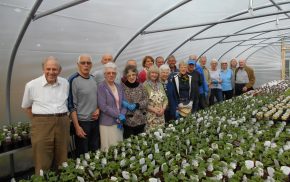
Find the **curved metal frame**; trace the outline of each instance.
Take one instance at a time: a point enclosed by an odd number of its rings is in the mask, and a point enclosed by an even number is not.
[[[215,25],[211,25],[206,27],[190,37],[186,39],[174,49],[169,53],[166,59],[166,61],[168,57],[173,54],[179,49],[193,38],[209,29],[216,25],[215,23]],[[239,16],[243,15],[249,12],[247,11],[249,10],[245,10],[245,11],[240,12],[225,18],[223,19],[229,19]],[[272,4],[268,5],[266,5],[254,8],[253,11],[256,11],[262,9],[269,8],[275,6]],[[282,3],[277,3],[277,5],[280,5],[289,4],[290,2],[280,2]]]
[[[132,38],[128,40],[121,48],[114,57],[114,60],[113,61],[115,62],[119,56],[127,47],[131,42],[135,40],[135,38],[139,36],[139,35],[143,33],[143,31],[149,27],[157,21],[169,13],[185,4],[193,0],[186,0],[182,2],[167,10],[162,13],[145,25],[138,31],[137,30],[137,34],[136,32],[135,35],[131,37]]]
[[[11,54],[7,73],[6,88],[6,112],[9,124],[10,122],[11,124],[11,102],[10,97],[11,97],[10,93],[11,87],[11,80],[14,63],[15,59],[18,49],[27,29],[32,21],[32,20],[36,20],[40,18],[44,17],[48,15],[62,10],[76,5],[85,2],[89,0],[75,0],[71,2],[64,4],[60,6],[47,11],[36,15],[35,14],[38,9],[43,1],[44,0],[37,0],[34,4],[25,21],[22,27],[15,43],[12,50]]]
[[[245,52],[249,50],[257,45],[258,45],[263,42],[269,40],[273,38],[269,38],[267,39],[266,39],[258,43],[254,44],[243,51],[239,53],[236,57],[238,57]],[[287,32],[280,35],[285,35],[290,33],[290,32]],[[278,43],[276,42],[271,42],[267,44],[274,43]]]
[[[242,41],[236,45],[232,47],[221,55],[218,59],[218,61],[225,55],[238,46],[247,41],[247,40],[243,40],[245,41]],[[264,22],[248,27],[247,28],[247,29],[251,28],[265,24],[270,23],[275,21],[277,20],[269,20],[271,21]],[[202,55],[204,54],[213,47],[220,43],[220,41],[222,41],[228,38],[227,36],[226,38],[225,38],[221,40],[217,43],[216,43],[208,49],[201,54]],[[252,37],[248,39],[248,40],[252,40],[251,39],[267,33],[269,32],[265,32],[263,33],[262,33],[258,35]],[[246,29],[243,29],[241,30],[234,33],[238,33],[245,30]],[[284,18],[283,20],[288,20],[288,18]]]
[[[247,60],[253,55],[262,49],[263,49],[271,45],[271,44],[275,44],[272,42],[267,45],[260,48],[259,48],[252,53],[248,56],[247,56],[246,60]]]

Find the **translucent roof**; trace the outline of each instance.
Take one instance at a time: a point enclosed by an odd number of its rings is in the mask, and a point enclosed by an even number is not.
[[[0,0],[0,48],[1,76],[0,81],[1,117],[0,121],[7,121],[7,89],[10,94],[11,111],[12,121],[19,121],[25,119],[20,107],[25,83],[41,74],[41,62],[44,57],[52,55],[58,58],[63,68],[61,76],[67,77],[77,70],[75,62],[78,55],[82,53],[88,53],[92,55],[95,64],[93,70],[101,69],[100,62],[101,54],[110,53],[116,58],[116,62],[121,72],[127,59],[136,59],[141,69],[141,60],[146,55],[166,57],[173,53],[178,60],[187,59],[190,54],[206,55],[209,60],[213,58],[229,60],[235,57],[248,59],[248,64],[256,69],[257,85],[269,80],[280,78],[281,62],[281,37],[287,40],[290,32],[290,12],[290,0],[284,0],[195,0],[191,1],[169,0],[116,0],[104,1],[90,0],[71,7],[37,19],[41,14],[66,4],[81,1],[63,0],[49,0],[45,1],[25,0]],[[29,24],[15,55],[15,59],[11,59],[13,47],[30,13],[37,2],[41,3],[34,16],[35,20],[27,21]],[[11,84],[7,83],[11,78]]]

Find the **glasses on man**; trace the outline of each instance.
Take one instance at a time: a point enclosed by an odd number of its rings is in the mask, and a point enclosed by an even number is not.
[[[87,61],[83,61],[78,63],[82,65],[88,64],[86,65],[91,65],[93,63],[89,61],[85,62]]]

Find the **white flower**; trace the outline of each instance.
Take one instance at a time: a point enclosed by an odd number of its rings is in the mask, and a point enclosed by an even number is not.
[[[151,161],[153,158],[153,154],[149,154],[148,157]]]
[[[119,179],[115,178],[117,177],[111,176],[110,180],[113,181],[117,181]]]
[[[68,163],[67,162],[63,162],[62,165],[64,168],[68,167]]]
[[[263,163],[259,161],[255,161],[255,166],[258,167],[263,168]]]
[[[126,171],[122,171],[122,174],[123,178],[127,180],[130,179],[130,173]]]
[[[242,148],[238,147],[236,149],[236,153],[240,155],[243,155],[243,151]]]
[[[120,161],[120,167],[124,167],[126,163],[126,159],[124,159]]]
[[[270,177],[273,177],[274,175],[275,170],[271,167],[267,167],[267,171]]]
[[[149,180],[147,181],[152,182],[160,182],[160,180],[156,178],[149,178]]]
[[[84,178],[79,176],[77,176],[77,180],[80,182],[85,182]]]
[[[173,124],[169,124],[168,126],[169,128],[173,127]]]
[[[208,171],[212,172],[214,168],[213,169],[213,165],[214,164],[210,163],[207,168]]]
[[[88,164],[86,160],[82,160],[82,164],[84,167],[88,166]]]
[[[290,173],[290,167],[286,166],[281,166],[280,170],[284,173],[282,174],[289,175]]]
[[[271,141],[265,141],[264,144],[265,147],[270,147],[271,145]]]
[[[254,161],[250,160],[246,160],[245,163],[246,168],[248,169],[252,169],[254,166]]]
[[[226,176],[229,178],[233,178],[231,177],[235,174],[232,169],[229,169],[226,174]]]
[[[107,159],[106,158],[102,158],[101,163],[103,167],[107,164]]]
[[[77,158],[76,161],[76,165],[79,165],[81,160],[79,159],[81,158]]]
[[[218,148],[218,144],[214,143],[212,143],[211,146],[212,149],[217,150]]]
[[[91,162],[89,165],[90,169],[93,170],[95,169],[95,162]]]
[[[198,165],[199,165],[197,160],[192,160],[192,165],[196,167],[198,167]]]
[[[236,169],[237,163],[235,162],[231,162],[230,165],[232,169]]]
[[[142,173],[146,172],[147,170],[147,165],[143,165],[141,171],[142,169]]]
[[[41,168],[40,170],[40,176],[43,176],[44,174],[44,172]]]
[[[145,137],[146,135],[145,131],[144,133],[140,133],[140,136]]]
[[[90,160],[90,154],[89,153],[85,153],[84,156],[87,161]]]
[[[271,148],[276,148],[277,146],[277,144],[273,142],[272,144],[271,142]]]
[[[257,167],[255,172],[254,175],[259,176],[263,176],[264,174],[264,170],[262,168],[258,167]]]
[[[143,165],[145,163],[145,159],[143,158],[142,157],[139,161],[140,165]]]

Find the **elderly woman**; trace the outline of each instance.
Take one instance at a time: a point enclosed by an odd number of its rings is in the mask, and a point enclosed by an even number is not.
[[[218,63],[216,59],[212,59],[210,63],[210,71],[209,69],[210,75],[210,79],[211,81],[209,86],[210,90],[210,97],[209,99],[210,105],[213,105],[216,98],[217,102],[221,102],[223,100],[222,91],[222,87],[221,85],[222,81],[220,71],[217,67]]]
[[[123,101],[123,105],[127,108],[126,118],[126,122],[124,125],[124,138],[128,138],[132,135],[136,135],[140,133],[144,132],[144,130],[146,122],[146,116],[148,100],[148,96],[142,84],[137,81],[137,76],[138,72],[136,66],[132,65],[127,65],[124,71],[124,78],[126,78],[126,81],[122,83],[123,89],[124,90],[127,101]]]
[[[233,97],[234,79],[234,75],[232,70],[228,68],[228,66],[227,61],[223,60],[221,63],[221,71],[220,73],[222,81],[221,85],[222,87],[223,100],[227,100],[232,98]]]
[[[154,65],[154,61],[153,57],[149,56],[146,56],[143,58],[142,65],[144,69],[141,71],[140,72],[138,76],[138,79],[140,83],[144,83],[146,81],[147,77],[147,73],[149,68],[153,65]]]
[[[154,66],[151,66],[148,71],[147,76],[147,80],[144,82],[144,86],[146,91],[149,98],[147,110],[147,118],[146,129],[149,130],[156,127],[163,126],[165,123],[164,112],[167,106],[168,102],[168,100],[162,84],[160,83],[159,78],[159,71],[158,67]]]
[[[197,103],[196,100],[198,99],[199,93],[199,87],[198,82],[194,81],[193,76],[187,73],[188,65],[189,64],[185,61],[181,61],[179,64],[179,70],[178,74],[175,75],[170,83],[171,86],[169,86],[170,91],[168,92],[172,93],[172,97],[169,97],[170,109],[171,117],[175,117],[175,119],[179,118],[180,116],[184,117],[191,113],[196,111],[196,107],[193,106],[193,103]]]
[[[98,86],[97,94],[98,104],[100,111],[100,118],[99,116],[100,127],[101,151],[107,151],[110,146],[114,145],[123,140],[123,133],[122,124],[125,120],[126,108],[122,106],[122,102],[125,98],[124,93],[122,87],[115,82],[116,77],[117,73],[117,69],[115,64],[111,62],[104,65],[104,74],[105,80],[101,82]]]
[[[159,67],[160,75],[160,81],[162,84],[166,94],[167,98],[171,98],[170,97],[168,90],[169,85],[168,83],[168,79],[171,72],[170,69],[171,68],[167,65],[169,64],[164,64]],[[170,103],[168,103],[168,107],[167,105],[166,109],[164,113],[165,118],[165,122],[168,123],[169,121],[175,119],[170,117],[170,111],[169,106],[170,108]]]
[[[230,68],[234,73],[237,67],[237,61],[234,57],[230,62]]]

